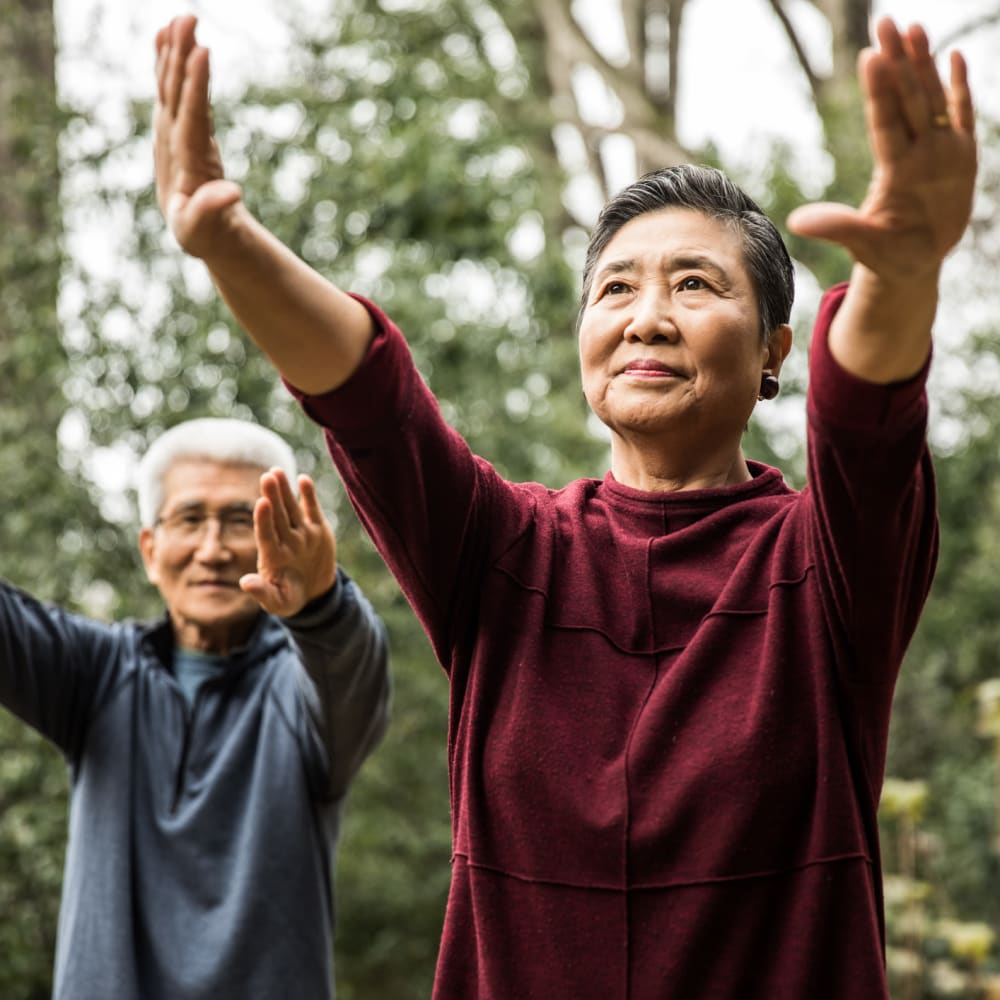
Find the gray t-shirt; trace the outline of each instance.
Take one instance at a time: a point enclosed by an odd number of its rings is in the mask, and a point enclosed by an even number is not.
[[[205,653],[201,651],[177,647],[174,654],[173,665],[174,674],[187,700],[189,706],[193,705],[199,689],[204,682],[224,673],[228,658],[222,655]]]

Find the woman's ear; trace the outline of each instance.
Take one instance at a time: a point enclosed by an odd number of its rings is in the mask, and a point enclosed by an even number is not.
[[[767,355],[765,368],[768,373],[777,376],[785,359],[791,350],[793,339],[793,330],[789,324],[781,324],[772,330],[768,337],[767,344]]]

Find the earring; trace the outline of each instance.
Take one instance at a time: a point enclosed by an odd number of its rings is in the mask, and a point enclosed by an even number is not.
[[[766,374],[761,377],[761,383],[759,393],[759,399],[764,400],[772,400],[779,394],[780,388],[780,384],[777,376]]]

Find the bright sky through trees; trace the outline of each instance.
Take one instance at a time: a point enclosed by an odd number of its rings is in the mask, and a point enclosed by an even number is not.
[[[679,137],[692,148],[713,139],[727,163],[755,163],[778,137],[801,149],[805,166],[816,167],[807,151],[818,146],[819,132],[808,91],[780,25],[764,0],[691,0],[685,11],[685,43],[682,70],[685,81],[679,113]],[[151,94],[153,38],[156,28],[178,13],[193,12],[201,17],[200,38],[212,48],[216,89],[230,92],[252,73],[256,79],[281,74],[286,36],[275,10],[289,8],[274,1],[248,4],[240,0],[152,0],[138,5],[120,0],[60,0],[56,4],[61,53],[59,80],[64,91],[106,94],[109,110],[126,93],[134,97]],[[895,16],[903,24],[918,20],[927,27],[933,43],[997,7],[991,0],[876,0],[876,14]],[[1000,44],[1000,24],[964,37],[959,43],[969,58],[973,87],[983,107],[1000,115],[1000,70],[993,55]],[[625,45],[620,22],[607,14],[610,0],[578,0],[575,6],[582,21],[594,25],[593,40],[610,57]],[[816,54],[824,51],[824,20],[802,0],[791,7],[792,17],[806,30],[813,23],[810,41]],[[303,10],[322,6],[317,0],[297,0]],[[629,182],[625,165],[621,183]]]

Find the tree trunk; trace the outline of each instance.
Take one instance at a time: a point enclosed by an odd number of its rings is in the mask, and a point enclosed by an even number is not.
[[[51,0],[0,0],[0,249],[0,574],[46,597],[65,598],[70,585],[67,574],[59,574],[58,529],[66,521],[67,503],[58,458],[57,431],[63,408],[61,389],[67,366],[59,335],[57,304],[61,268],[58,146],[60,126],[54,71],[55,47]],[[0,967],[0,996],[42,997],[50,994],[65,822],[65,768],[58,754],[11,716],[0,709],[0,741],[6,770],[0,812],[0,896],[10,903],[0,911],[0,955],[17,956]]]
[[[0,178],[0,340],[0,509],[0,550],[4,557],[3,573],[35,588],[42,581],[56,585],[51,573],[53,537],[41,539],[27,527],[45,522],[41,516],[53,491],[53,481],[61,477],[57,452],[57,428],[64,408],[60,389],[67,366],[59,335],[57,304],[61,266],[58,144],[60,125],[54,70],[55,50],[52,0],[0,0]]]

